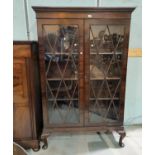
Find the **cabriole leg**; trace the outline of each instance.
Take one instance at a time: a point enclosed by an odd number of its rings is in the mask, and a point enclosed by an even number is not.
[[[38,152],[40,150],[40,146],[39,144],[37,148],[33,148],[34,153],[35,152]]]
[[[44,144],[43,143],[42,149],[44,149],[44,150],[48,148],[48,146],[47,137],[43,137],[41,140]]]
[[[119,142],[119,146],[122,147],[124,147],[125,146],[123,142],[124,137],[125,139],[126,133],[123,129],[123,131],[117,131],[120,136]]]

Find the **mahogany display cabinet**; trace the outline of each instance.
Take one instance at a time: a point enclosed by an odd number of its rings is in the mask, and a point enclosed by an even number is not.
[[[36,13],[38,33],[39,49],[40,67],[43,114],[43,128],[42,139],[44,142],[43,148],[47,149],[47,137],[54,132],[105,132],[110,132],[115,131],[120,134],[119,145],[124,146],[122,141],[126,134],[123,125],[124,116],[125,98],[126,78],[129,38],[131,13],[136,8],[62,8],[40,7],[33,7]]]

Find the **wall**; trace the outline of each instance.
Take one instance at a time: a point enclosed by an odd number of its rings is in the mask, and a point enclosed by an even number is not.
[[[142,120],[142,66],[142,61],[141,57],[129,57],[128,64],[127,79],[126,94],[126,98],[125,103],[126,101],[125,112],[125,124],[141,124]],[[142,48],[142,20],[141,22],[142,16],[142,7],[141,0],[100,0],[100,6],[105,7],[123,7],[136,6],[136,10],[133,12],[132,16],[131,25],[130,42],[129,47],[132,48]],[[98,1],[94,0],[41,0],[27,0],[28,2],[27,6],[28,6],[29,27],[30,33],[30,40],[37,40],[37,27],[35,18],[35,14],[31,7],[34,6],[78,6],[82,7],[87,6],[96,6]],[[14,0],[14,34],[13,36],[14,40],[27,40],[26,25],[25,15],[24,10],[24,0],[22,0],[18,1]]]

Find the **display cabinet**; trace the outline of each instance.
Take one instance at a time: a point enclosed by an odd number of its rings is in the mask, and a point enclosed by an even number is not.
[[[54,132],[99,132],[101,131],[107,132],[117,131],[120,135],[119,145],[124,147],[122,141],[125,136],[125,131],[123,125],[124,114],[125,96],[126,77],[129,37],[131,13],[135,8],[65,8],[33,7],[36,13],[38,31],[40,66],[42,96],[43,116],[44,126],[42,136],[44,143],[43,149],[47,148],[47,137]]]

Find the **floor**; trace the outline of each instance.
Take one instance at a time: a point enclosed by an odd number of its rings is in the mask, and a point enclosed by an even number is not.
[[[40,151],[36,152],[31,151],[33,150],[28,150],[29,154],[30,155],[141,155],[142,153],[142,147],[141,143],[142,137],[142,127],[140,126],[129,126],[131,127],[126,127],[126,131],[127,135],[124,140],[125,147],[121,149],[118,145],[119,134],[115,133],[111,134],[107,134],[101,133],[101,135],[95,134],[74,134],[58,135],[50,136],[48,139],[48,148],[49,149],[45,150],[40,149]]]

